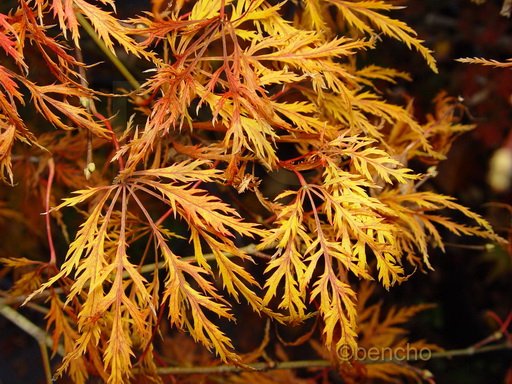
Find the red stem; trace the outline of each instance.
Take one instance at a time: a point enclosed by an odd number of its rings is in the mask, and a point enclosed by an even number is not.
[[[287,161],[280,161],[279,164],[280,165],[285,169],[286,169],[294,173],[298,179],[302,187],[308,186],[307,185],[307,183],[303,176],[297,169],[295,166]]]
[[[119,153],[120,147],[116,135],[108,119],[104,116],[98,112],[94,112],[94,116],[101,120],[109,131],[111,132],[112,140],[112,142],[117,153],[118,151]],[[121,171],[124,170],[124,166],[125,166],[123,158],[120,155],[118,159],[119,166]]]

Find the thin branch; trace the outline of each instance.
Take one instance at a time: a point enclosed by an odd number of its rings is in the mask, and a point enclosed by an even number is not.
[[[460,244],[447,242],[443,242],[443,245],[447,247],[451,247],[455,248],[472,250],[479,251],[488,251],[490,246],[488,244],[484,245],[474,245]]]
[[[111,139],[115,149],[116,155],[120,151],[120,147],[116,134],[111,125],[109,120],[99,112],[94,112],[94,116],[101,120],[108,130],[110,131],[111,135]],[[122,172],[124,169],[124,161],[122,157],[123,156],[119,156],[117,160],[118,160],[119,167]]]
[[[46,213],[45,211],[45,216],[46,227],[48,242],[50,250],[50,265],[56,265],[56,253],[54,245],[53,240],[51,229],[50,204],[51,190],[55,173],[55,164],[53,158],[49,158],[48,163],[49,175],[48,177],[46,190],[45,203]]]
[[[253,255],[257,257],[269,260],[270,256],[263,253],[258,250],[256,244],[251,244],[239,248],[239,250],[248,254]],[[4,296],[4,298],[0,299],[0,306],[10,304],[15,304],[24,302],[29,295],[12,296],[4,295],[0,292],[0,296]],[[147,264],[142,266],[139,271],[141,274],[150,273],[157,269],[163,268],[166,262],[162,261],[163,262]],[[215,256],[212,252],[204,255],[205,260],[210,261],[215,260]],[[196,257],[192,255],[190,256],[186,256],[181,259],[184,261],[194,261]],[[33,297],[36,298],[45,298],[49,295],[45,291]],[[226,257],[230,257],[235,255],[229,253],[225,253]],[[57,288],[57,293],[63,293],[62,289]],[[128,277],[129,275],[126,271],[123,276]]]
[[[10,296],[6,291],[0,291],[0,307],[4,305],[11,305],[20,304],[24,302],[31,295]],[[38,299],[44,299],[48,297],[50,291],[46,290],[34,296],[33,295],[33,299],[37,298]],[[64,289],[60,288],[54,288],[54,292],[58,294],[64,293]]]
[[[301,360],[297,361],[273,362],[260,362],[241,366],[233,365],[206,366],[186,367],[160,367],[157,371],[159,375],[163,375],[172,374],[176,375],[197,374],[216,374],[257,371],[280,370],[307,368],[326,368],[332,366],[332,362],[325,360]],[[0,303],[0,314],[12,322],[21,329],[30,335],[41,344],[44,343],[47,347],[52,348],[53,344],[53,340],[47,333],[18,312],[1,302]],[[512,350],[512,344],[508,341],[498,344],[488,345],[477,348],[473,346],[467,348],[450,350],[431,353],[428,360],[436,359],[451,358],[461,356],[468,356],[504,350]],[[363,364],[403,363],[402,359],[398,360],[390,359],[369,359],[359,361]],[[414,354],[405,361],[414,361],[425,360],[421,354]],[[241,249],[248,253],[255,250],[255,245],[251,244]],[[64,356],[63,346],[59,345],[56,350],[59,355]],[[147,265],[142,268],[150,267],[145,272],[152,271],[156,265]],[[213,254],[205,255],[206,259],[213,258]]]
[[[257,371],[278,370],[284,370],[304,368],[324,368],[329,367],[333,364],[327,360],[303,360],[299,361],[271,362],[261,362],[249,364],[242,366],[229,365],[209,366],[185,367],[168,367],[158,368],[157,372],[159,375],[170,374],[178,375],[193,374],[216,374]]]
[[[231,365],[208,366],[186,367],[162,367],[157,370],[159,375],[173,374],[174,375],[201,374],[216,374],[259,371],[280,370],[284,370],[306,368],[326,368],[332,366],[332,362],[327,360],[302,360],[298,361],[272,362],[260,362],[241,366]],[[507,342],[502,344],[491,345],[476,349],[473,347],[432,353],[429,360],[436,359],[457,357],[458,356],[468,356],[502,350],[512,349],[512,345]],[[364,360],[358,361],[363,364],[403,363],[403,360],[381,359],[376,360]],[[406,360],[413,361],[422,360],[422,356],[416,356],[412,358]]]
[[[478,348],[476,348],[473,346],[467,348],[451,350],[436,352],[432,353],[430,358],[433,359],[449,358],[461,356],[469,356],[491,352],[496,351],[511,349],[512,351],[512,344],[507,341],[502,343],[498,344],[489,345]]]
[[[40,350],[44,369],[46,381],[47,384],[51,384],[52,382],[52,376],[50,363],[50,359],[48,353],[47,347],[43,341],[38,341],[38,343]]]
[[[87,33],[94,41],[97,45],[114,65],[130,84],[135,90],[139,89],[141,85],[122,62],[122,61],[113,54],[99,37],[96,33],[94,29],[84,16],[79,13],[76,13],[76,18]]]
[[[47,348],[52,348],[54,344],[52,339],[44,330],[40,328],[18,312],[10,307],[1,302],[0,303],[0,314],[9,320],[19,328],[34,338],[37,342],[40,349],[46,382],[48,384],[52,384],[52,377],[49,354]],[[57,353],[61,356],[65,355],[64,349],[61,345],[57,345]]]
[[[10,307],[0,302],[0,314],[13,323],[19,328],[34,338],[38,343],[42,343],[48,347],[53,349],[53,340],[44,330],[40,328],[18,312]],[[64,356],[65,354],[63,347],[60,344],[57,348],[57,352],[60,356]]]
[[[46,315],[49,313],[49,309],[39,304],[36,304],[32,302],[28,302],[23,306],[41,314]]]
[[[84,175],[88,181],[92,173],[91,169],[94,170],[95,166],[93,159],[93,146],[92,142],[93,138],[91,130],[87,130],[87,143],[86,162],[86,166],[84,169]],[[81,103],[89,112],[93,111],[96,112],[96,109],[93,98],[80,97]],[[88,83],[87,76],[84,65],[79,65],[78,69],[80,76],[80,83],[84,88],[88,89],[89,85]],[[81,64],[85,62],[80,48],[77,45],[75,48],[75,55],[77,59]]]
[[[4,296],[0,300],[0,306],[23,303],[29,295],[11,296],[4,294],[0,290],[0,296]],[[256,244],[250,244],[244,247],[240,247],[239,250],[246,253],[260,258],[267,259],[271,257],[258,250]],[[139,270],[140,274],[150,273],[157,269],[163,268],[166,262],[162,261],[162,262],[143,265]],[[48,297],[48,291],[44,291],[33,297],[33,299],[43,299]],[[205,260],[210,261],[215,260],[215,256],[212,252],[204,255]],[[186,256],[181,259],[184,261],[194,261],[196,256]],[[59,294],[64,293],[62,288],[56,288],[55,291]],[[226,257],[230,257],[235,255],[226,252]],[[124,272],[123,277],[129,277],[128,272]]]

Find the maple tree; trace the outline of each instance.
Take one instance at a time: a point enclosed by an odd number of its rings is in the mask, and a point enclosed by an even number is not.
[[[53,352],[64,355],[56,375],[66,374],[78,384],[94,375],[110,383],[122,383],[137,376],[160,380],[161,369],[155,343],[163,324],[185,332],[212,353],[194,357],[212,365],[216,357],[241,368],[262,358],[269,343],[268,330],[260,347],[248,355],[239,352],[225,324],[236,321],[235,305],[246,305],[263,320],[291,326],[315,319],[319,331],[309,341],[314,351],[338,366],[346,381],[357,374],[357,364],[351,366],[342,351],[364,347],[401,348],[408,340],[400,326],[427,306],[393,309],[381,316],[381,305],[370,304],[368,298],[378,284],[387,289],[408,279],[417,270],[430,270],[429,247],[443,247],[441,229],[502,243],[487,221],[450,198],[423,187],[458,135],[473,128],[460,122],[457,100],[442,93],[435,99],[435,111],[421,123],[414,116],[414,103],[392,104],[377,86],[410,80],[408,73],[364,63],[365,52],[374,49],[384,37],[397,40],[424,58],[431,71],[437,72],[434,56],[407,24],[392,17],[397,6],[385,1],[306,0],[298,4],[256,0],[152,1],[152,10],[127,20],[117,19],[114,0],[18,0],[7,13],[0,14],[0,45],[5,58],[0,65],[0,176],[7,186],[25,189],[36,203],[29,210],[44,213],[44,227],[34,228],[16,209],[16,198],[4,193],[0,216],[22,222],[38,234],[44,232],[50,253],[43,261],[6,253],[3,264],[24,271],[11,290],[12,297],[23,296],[25,304],[43,297]],[[104,92],[89,86],[91,66],[84,63],[83,36],[87,32],[127,79],[132,89]],[[429,380],[428,374],[412,366],[384,363],[366,367],[365,376],[391,381],[401,376]],[[306,381],[285,370],[276,376],[248,371],[226,382]],[[109,103],[120,97],[130,102],[131,118],[119,122]],[[119,58],[133,57],[148,68],[141,76],[141,85]],[[22,118],[28,105],[45,124]],[[472,224],[457,222],[445,212],[458,211]],[[33,62],[43,63],[45,74],[34,73]],[[436,346],[419,340],[412,345],[437,350]]]

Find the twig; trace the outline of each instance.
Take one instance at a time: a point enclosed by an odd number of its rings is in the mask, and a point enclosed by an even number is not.
[[[496,351],[504,350],[508,349],[512,349],[512,344],[507,341],[499,344],[489,345],[478,348],[476,348],[473,346],[467,348],[436,352],[432,353],[430,359],[434,359],[449,358],[461,356],[469,356]]]
[[[86,168],[84,168],[84,174],[87,180],[90,178],[92,172],[91,169],[95,170],[95,165],[93,159],[93,144],[92,142],[93,138],[91,130],[87,130],[87,141],[86,164]],[[89,112],[96,112],[96,109],[93,98],[80,97],[81,103]],[[86,88],[89,86],[85,69],[83,65],[79,65],[78,69],[80,76],[80,82],[83,87]],[[75,48],[75,54],[77,59],[80,63],[84,63],[84,61],[81,49],[77,45]]]
[[[250,364],[242,366],[230,365],[208,366],[184,367],[163,367],[156,369],[159,375],[171,374],[175,375],[198,374],[216,374],[259,371],[296,369],[305,368],[311,368],[309,369],[332,367],[332,362],[325,360],[301,360],[299,361],[271,362],[262,362]],[[491,345],[476,349],[472,347],[467,348],[431,353],[430,360],[434,359],[449,358],[460,356],[468,356],[502,350],[512,349],[511,343],[500,343],[502,344]],[[359,362],[363,364],[403,363],[403,360],[383,359],[377,360],[360,360]],[[417,356],[406,361],[414,361],[421,360],[421,356]]]
[[[52,376],[50,362],[47,347],[44,342],[45,341],[38,340],[38,344],[40,349],[45,374],[46,382],[47,384],[51,384],[52,382]]]
[[[307,368],[315,369],[328,367],[332,366],[332,362],[327,360],[300,360],[298,361],[272,362],[260,362],[241,366],[237,365],[204,366],[188,367],[161,367],[156,370],[159,375],[165,375],[170,374],[175,375],[198,374],[216,374],[257,371],[280,370]],[[18,312],[1,302],[0,303],[0,314],[12,322],[21,329],[32,336],[41,345],[53,348],[53,340],[47,333]],[[467,348],[450,350],[431,353],[428,360],[437,359],[450,358],[462,356],[469,356],[503,350],[512,349],[512,344],[508,341],[498,344],[488,345],[477,348],[473,346]],[[403,363],[403,360],[393,359],[368,359],[358,361],[363,364]],[[414,361],[425,360],[423,355],[414,354],[405,361]],[[56,350],[59,355],[64,356],[63,346],[59,345]],[[243,248],[248,253],[256,248],[253,244]],[[154,268],[156,265],[147,265],[142,268],[149,267]],[[213,255],[204,255],[209,256],[213,257]]]
[[[0,298],[0,306],[7,305],[23,303],[29,295],[12,296],[8,296],[8,293],[3,294],[0,290],[0,296],[5,296],[2,298]],[[271,257],[258,251],[255,244],[250,244],[244,247],[240,247],[239,250],[248,254],[253,254],[258,257],[267,259],[267,258]],[[157,269],[163,268],[165,266],[165,262],[161,262],[143,265],[139,270],[140,274],[150,273]],[[43,291],[37,295],[31,299],[39,299],[48,297],[47,291]],[[215,256],[212,252],[204,255],[205,260],[215,260]],[[191,261],[195,260],[195,256],[186,256],[181,259],[184,261]],[[56,293],[60,294],[64,293],[62,288],[55,288]],[[226,252],[226,257],[234,256],[231,254]],[[123,275],[124,277],[128,277],[129,275],[126,271]]]
[[[84,29],[108,58],[125,78],[135,90],[139,89],[141,86],[140,84],[127,68],[107,47],[104,43],[99,37],[90,23],[86,20],[84,16],[79,13],[76,13],[76,17],[78,21]]]
[[[456,244],[458,243],[443,242],[443,246],[464,249],[479,251],[490,251],[493,246],[492,244],[478,245]]]
[[[10,307],[1,302],[0,303],[0,314],[13,323],[19,328],[34,338],[38,343],[41,353],[45,375],[46,381],[47,384],[52,384],[52,377],[49,357],[47,347],[52,349],[54,344],[52,339],[44,330],[40,328],[18,312]],[[56,349],[57,353],[61,356],[65,356],[64,348],[59,344]]]
[[[55,164],[53,158],[49,158],[48,162],[49,176],[48,176],[46,192],[45,201],[45,209],[46,207],[45,217],[47,236],[49,246],[50,250],[50,265],[56,265],[56,253],[53,241],[51,229],[50,210],[50,204],[51,190],[55,173]]]
[[[4,305],[9,305],[20,304],[24,302],[30,295],[10,296],[6,291],[0,291],[0,296],[3,296],[0,299],[0,307]],[[49,296],[49,291],[47,290],[36,295],[31,298],[44,299]],[[60,288],[54,288],[54,292],[58,294],[63,293],[63,289],[59,287]]]
[[[158,375],[171,374],[177,375],[182,374],[206,374],[217,373],[215,374],[257,371],[278,370],[285,370],[303,368],[324,368],[329,367],[333,364],[327,360],[301,360],[297,361],[273,362],[262,362],[254,363],[242,366],[229,365],[209,366],[185,367],[169,367],[157,368]]]
[[[120,151],[120,147],[116,134],[107,118],[98,112],[94,112],[94,116],[101,120],[111,134],[111,139],[115,149],[116,153],[116,154]],[[123,159],[120,155],[117,160],[118,160],[119,167],[121,171],[124,170],[124,161]]]
[[[10,307],[0,302],[0,314],[13,323],[18,327],[31,336],[36,340],[43,343],[50,348],[53,348],[53,340],[44,330],[40,328],[18,312]],[[65,353],[63,348],[60,344],[57,348],[57,352],[60,356],[64,356]]]

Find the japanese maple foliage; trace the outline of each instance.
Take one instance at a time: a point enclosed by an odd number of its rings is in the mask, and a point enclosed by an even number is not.
[[[380,338],[367,324],[377,322],[381,308],[358,300],[358,294],[366,298],[377,283],[387,288],[407,280],[414,271],[430,269],[429,246],[443,247],[440,230],[498,240],[487,221],[450,198],[421,187],[435,172],[425,166],[415,172],[410,163],[434,166],[445,157],[455,136],[472,128],[456,119],[457,101],[443,94],[435,101],[436,112],[421,123],[413,117],[413,103],[398,105],[388,102],[376,86],[409,80],[408,74],[373,64],[361,65],[359,58],[386,38],[398,40],[423,58],[432,71],[438,70],[431,52],[405,23],[392,17],[396,6],[386,1],[305,0],[299,3],[250,0],[153,1],[146,12],[127,20],[117,19],[115,0],[17,0],[7,14],[0,14],[0,171],[7,208],[10,185],[40,186],[32,192],[40,203],[30,208],[46,214],[44,227],[36,227],[51,249],[44,261],[7,254],[4,264],[28,270],[15,284],[12,293],[29,295],[26,302],[46,295],[48,331],[52,337],[54,354],[61,348],[64,358],[56,373],[67,373],[75,383],[84,383],[91,374],[111,383],[124,383],[135,375],[158,378],[155,344],[162,322],[187,333],[211,352],[210,360],[242,365],[251,361],[238,351],[225,325],[236,320],[233,304],[244,303],[258,316],[283,324],[297,324],[316,317],[320,331],[311,336],[316,350],[337,364],[346,362],[342,349],[356,350],[359,343],[397,348],[407,340],[405,333],[384,330],[403,323],[425,306],[389,311]],[[114,94],[90,87],[92,66],[84,64],[83,40],[89,35],[125,75],[134,89],[115,89]],[[414,369],[389,363],[369,369],[368,376],[387,380],[402,375],[422,379]],[[133,115],[121,123],[108,103],[120,96],[130,102]],[[150,68],[135,79],[122,61],[128,57]],[[272,382],[272,376],[249,372],[239,377],[244,382]],[[446,215],[447,210],[459,211],[471,225],[457,222]],[[26,107],[37,111],[39,123],[23,117]],[[47,70],[48,76],[33,75],[35,60]],[[287,185],[273,179],[277,171],[288,175]],[[276,194],[261,185],[271,182],[278,189]],[[357,280],[371,281],[360,289]],[[348,366],[339,372],[350,377]]]

